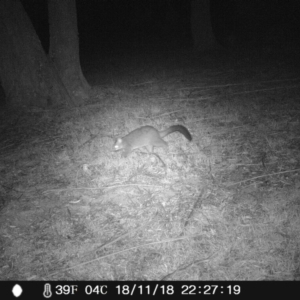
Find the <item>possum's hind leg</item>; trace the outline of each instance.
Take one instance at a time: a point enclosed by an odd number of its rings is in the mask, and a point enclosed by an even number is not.
[[[152,155],[153,155],[160,160],[164,167],[166,167],[166,165],[163,160],[162,160],[158,154],[154,153],[153,148],[155,148],[151,145],[152,146],[148,145],[146,148],[151,156]],[[164,146],[166,146],[165,144]]]

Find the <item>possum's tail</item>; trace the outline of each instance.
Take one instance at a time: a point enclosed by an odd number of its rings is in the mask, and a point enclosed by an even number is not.
[[[192,140],[192,137],[190,133],[187,128],[181,125],[174,125],[166,129],[159,132],[159,133],[162,138],[174,132],[179,132],[183,135],[186,136],[184,137],[190,141]]]

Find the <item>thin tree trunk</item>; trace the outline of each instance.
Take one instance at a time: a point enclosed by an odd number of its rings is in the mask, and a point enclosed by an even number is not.
[[[82,73],[79,57],[79,46],[77,25],[76,0],[48,0],[49,23],[50,35],[50,49],[49,54],[51,59],[54,63],[65,86],[76,102],[77,105],[83,104],[84,102],[89,96],[90,87]]]
[[[217,44],[213,32],[211,23],[210,10],[210,0],[192,0],[191,5],[192,5],[191,10],[191,26],[194,44],[195,51],[201,52],[216,48]]]

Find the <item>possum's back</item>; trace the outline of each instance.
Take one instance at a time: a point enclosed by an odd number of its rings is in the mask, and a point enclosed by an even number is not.
[[[125,142],[133,149],[139,148],[145,146],[152,144],[155,144],[156,141],[161,139],[159,133],[154,127],[150,126],[144,126],[134,130],[122,139],[127,141]]]

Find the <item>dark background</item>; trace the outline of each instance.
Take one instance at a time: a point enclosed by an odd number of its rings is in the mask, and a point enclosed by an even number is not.
[[[89,54],[113,53],[138,51],[173,50],[193,47],[190,25],[191,0],[127,0],[77,0],[78,26],[81,55]],[[287,45],[298,45],[300,38],[300,1],[292,0],[275,1],[271,0],[236,0],[211,0],[211,17],[213,30],[218,42],[223,46],[228,47],[228,40],[234,37],[235,44],[244,47],[260,47],[268,45],[276,47],[283,47]],[[31,19],[45,49],[47,52],[49,45],[47,10],[47,0],[21,0]]]

